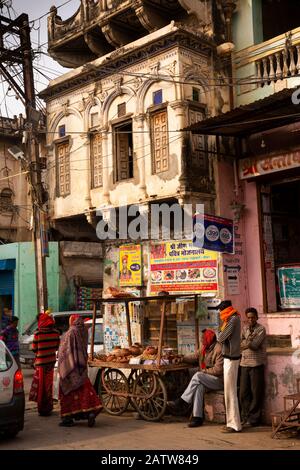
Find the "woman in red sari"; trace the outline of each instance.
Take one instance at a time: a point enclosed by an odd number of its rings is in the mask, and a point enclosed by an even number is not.
[[[29,400],[37,402],[38,407],[38,411],[41,416],[48,416],[51,414],[53,407],[53,384],[54,368],[56,360],[56,354],[59,344],[59,332],[54,328],[55,323],[52,317],[49,314],[43,313],[38,316],[38,328],[34,335],[32,349],[35,354],[35,373],[33,379],[29,396]]]
[[[59,388],[59,394],[61,410],[61,426],[74,426],[74,420],[87,419],[89,428],[94,426],[97,414],[101,411],[102,407],[101,403],[88,377],[88,370],[87,366],[88,356],[87,350],[88,336],[82,317],[78,315],[71,315],[69,323],[70,327],[62,338],[58,354],[58,371],[60,379]]]

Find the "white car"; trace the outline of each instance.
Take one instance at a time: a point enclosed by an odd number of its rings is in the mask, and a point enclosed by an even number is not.
[[[0,434],[3,434],[8,437],[12,437],[22,430],[24,426],[25,400],[23,377],[22,371],[18,367],[18,365],[3,341],[0,340]]]

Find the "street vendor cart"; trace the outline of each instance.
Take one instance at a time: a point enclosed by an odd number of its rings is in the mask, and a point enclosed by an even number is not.
[[[179,356],[173,362],[165,359],[163,349],[164,333],[166,322],[166,309],[168,304],[179,299],[194,301],[194,311],[197,312],[198,304],[198,294],[182,295],[171,295],[144,297],[131,297],[103,299],[94,301],[94,310],[92,330],[91,353],[88,366],[100,368],[101,372],[101,377],[99,385],[99,393],[105,410],[112,415],[119,415],[126,411],[130,406],[139,413],[140,417],[148,421],[158,421],[164,416],[167,406],[167,401],[173,398],[172,393],[182,393],[189,381],[189,375],[188,370],[190,365],[183,363]],[[132,341],[129,310],[129,304],[136,301],[145,303],[159,301],[161,309],[161,315],[157,353],[153,361],[144,361],[147,363],[133,363],[120,360],[120,362],[99,359],[94,355],[93,346],[97,305],[101,303],[125,303],[128,340],[128,347],[132,347]],[[195,347],[199,349],[199,328],[198,321],[195,314]]]

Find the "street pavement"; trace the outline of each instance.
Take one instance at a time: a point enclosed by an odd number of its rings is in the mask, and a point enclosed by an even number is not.
[[[112,416],[102,412],[97,418],[95,428],[88,428],[87,422],[79,422],[72,428],[59,427],[59,405],[55,405],[54,413],[49,417],[40,417],[37,412],[35,403],[28,402],[28,394],[33,373],[33,369],[24,369],[26,401],[25,429],[12,439],[0,439],[0,450],[112,450],[164,450],[168,449],[179,450],[277,450],[289,449],[300,450],[300,439],[297,435],[275,439],[271,439],[271,428],[267,426],[247,429],[240,433],[234,434],[225,434],[221,432],[222,426],[218,424],[206,424],[201,427],[192,429],[187,427],[187,420],[183,418],[175,418],[167,415],[161,422],[155,423],[148,422],[135,418],[134,413],[127,412],[121,416]]]

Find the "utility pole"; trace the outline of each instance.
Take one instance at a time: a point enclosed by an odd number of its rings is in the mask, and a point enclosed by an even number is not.
[[[14,20],[0,15],[0,73],[20,97],[25,105],[26,111],[26,121],[25,125],[28,138],[26,144],[26,153],[29,171],[29,178],[33,217],[33,240],[35,248],[36,281],[37,297],[37,304],[38,312],[42,312],[48,308],[48,300],[45,251],[43,241],[44,222],[43,197],[43,189],[41,175],[41,165],[39,152],[38,133],[38,123],[40,114],[36,109],[35,93],[30,34],[29,19],[27,14],[22,14]],[[6,65],[12,64],[21,64],[23,72],[24,91],[17,83]],[[15,49],[6,47],[4,37],[8,33],[13,34],[19,38],[19,45]]]

